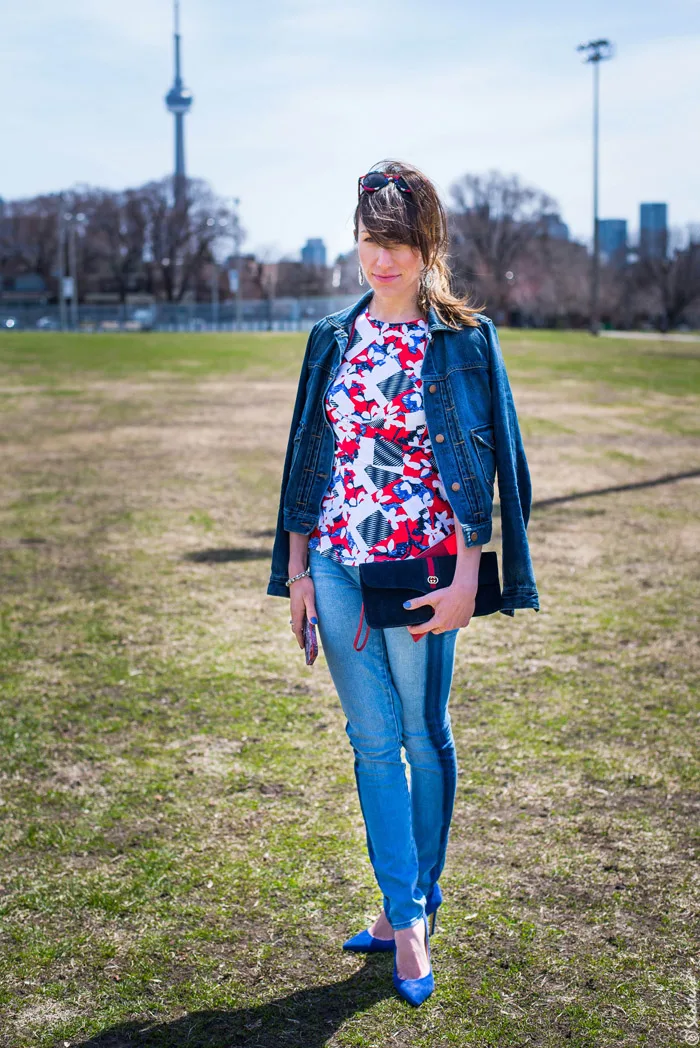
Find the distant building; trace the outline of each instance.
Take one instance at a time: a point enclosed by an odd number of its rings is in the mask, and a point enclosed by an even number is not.
[[[0,301],[5,305],[9,304],[18,305],[44,304],[48,301],[49,293],[46,282],[41,274],[34,272],[16,274],[14,277],[0,277]]]
[[[354,293],[358,297],[367,290],[367,283],[360,287],[358,279],[359,261],[356,247],[346,252],[337,256],[332,269],[331,285],[334,293],[345,295]]]
[[[543,216],[546,234],[553,239],[569,240],[569,228],[567,224],[563,222],[558,214],[548,214]]]
[[[309,238],[301,251],[301,260],[303,264],[308,265],[326,267],[326,248],[324,242],[321,238]]]
[[[242,253],[239,259],[234,253],[226,259],[222,267],[229,275],[229,286],[231,295],[235,292],[236,274],[240,274],[240,295],[243,300],[263,298],[268,288],[272,287],[276,279],[276,271],[273,263],[271,276],[269,272],[270,266],[259,261],[253,253]]]
[[[640,258],[665,258],[667,253],[668,236],[667,213],[667,205],[663,203],[640,203],[640,225],[639,252]]]
[[[604,261],[617,266],[624,265],[627,257],[627,221],[622,219],[601,219],[598,224],[599,232],[599,244],[601,256]]]

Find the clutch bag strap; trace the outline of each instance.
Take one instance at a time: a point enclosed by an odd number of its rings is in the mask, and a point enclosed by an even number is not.
[[[354,649],[357,651],[363,650],[369,638],[370,630],[369,625],[365,622],[366,632],[363,643],[358,646],[358,641],[361,636],[364,616],[364,601],[361,607],[360,619],[358,629],[353,644]]]

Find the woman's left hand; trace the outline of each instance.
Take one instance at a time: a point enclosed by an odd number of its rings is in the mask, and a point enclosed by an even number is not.
[[[407,606],[412,609],[428,605],[434,607],[434,616],[427,622],[406,626],[408,630],[415,638],[427,632],[442,633],[449,630],[468,626],[474,611],[478,581],[464,583],[453,582],[450,586],[435,590],[421,597],[412,599]]]

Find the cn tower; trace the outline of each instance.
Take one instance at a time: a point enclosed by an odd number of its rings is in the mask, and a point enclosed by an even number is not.
[[[174,0],[174,82],[165,99],[167,109],[174,115],[175,145],[174,191],[176,205],[183,202],[186,188],[185,173],[184,117],[191,107],[193,100],[192,94],[184,85],[181,74],[179,17],[179,0]]]

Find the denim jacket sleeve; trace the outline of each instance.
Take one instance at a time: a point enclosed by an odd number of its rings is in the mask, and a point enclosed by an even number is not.
[[[286,597],[290,596],[289,589],[285,584],[288,577],[288,565],[290,548],[289,534],[284,527],[284,504],[293,451],[293,439],[302,415],[306,398],[308,363],[314,336],[321,322],[317,322],[310,331],[300,372],[296,397],[291,421],[285,460],[283,465],[276,530],[273,548],[270,577],[266,593],[270,595]]]
[[[496,464],[500,502],[502,545],[502,612],[512,615],[515,609],[539,609],[539,602],[527,536],[532,494],[530,475],[511,389],[495,325],[489,320],[481,326],[488,343]]]

